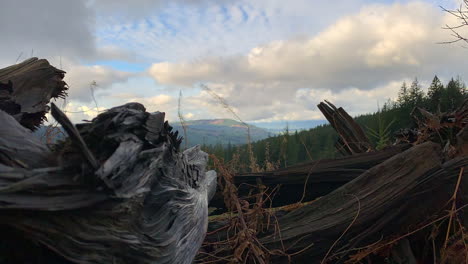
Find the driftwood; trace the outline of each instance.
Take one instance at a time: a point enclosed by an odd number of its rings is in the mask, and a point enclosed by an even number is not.
[[[196,146],[181,153],[178,149],[181,140],[164,119],[164,112],[148,113],[141,104],[131,103],[105,111],[90,122],[75,127],[56,106],[52,104],[52,114],[68,133],[70,137],[50,150],[32,135],[30,131],[19,124],[18,115],[0,111],[0,223],[2,238],[0,242],[0,263],[191,263],[203,240],[207,227],[208,201],[216,190],[216,173],[205,171],[208,156]],[[49,86],[34,86],[33,89],[49,91]],[[16,87],[14,74],[9,77],[12,88]],[[41,123],[42,117],[36,117],[33,124]]]
[[[0,69],[0,109],[11,115],[24,126],[30,129],[35,129],[42,123],[49,108],[47,104],[54,98],[64,98],[66,95],[67,85],[63,80],[65,72],[50,65],[47,60],[35,58],[31,58],[23,62],[6,68]]]

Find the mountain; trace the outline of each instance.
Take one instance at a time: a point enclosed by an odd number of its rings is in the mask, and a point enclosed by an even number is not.
[[[247,141],[247,128],[243,123],[230,119],[211,119],[209,120],[192,120],[186,122],[186,130],[188,141],[188,146],[192,146],[198,144],[213,145],[218,144],[227,145],[230,143],[234,145],[241,144],[245,144]],[[275,134],[263,128],[252,125],[250,125],[250,133],[251,141],[255,141],[263,139]],[[183,128],[179,122],[172,122],[171,124],[185,139]]]
[[[259,122],[251,122],[251,124],[261,128],[267,129],[268,131],[276,134],[285,131],[287,127],[290,132],[305,130],[309,130],[309,129],[317,127],[317,126],[326,124],[329,122],[326,120],[296,120],[288,121],[282,120],[284,121]]]

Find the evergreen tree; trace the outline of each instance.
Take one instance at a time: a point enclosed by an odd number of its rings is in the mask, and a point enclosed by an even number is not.
[[[427,93],[428,99],[428,108],[432,111],[440,111],[440,105],[443,93],[444,93],[444,86],[436,75],[428,89],[428,95]]]
[[[424,93],[422,90],[421,86],[420,86],[418,81],[417,78],[415,78],[410,87],[408,91],[408,100],[411,107],[412,108],[416,106],[421,106],[424,97]]]
[[[387,99],[387,100],[384,104],[382,108],[382,112],[386,112],[391,110],[395,108],[396,107],[397,107],[396,103],[392,100],[391,99]]]
[[[399,107],[403,107],[403,106],[407,105],[407,104],[409,100],[409,94],[406,82],[403,82],[403,83],[400,89],[397,101]]]
[[[445,90],[442,96],[441,104],[443,104],[443,111],[451,111],[453,110],[460,105],[464,100],[466,96],[466,91],[465,93],[466,88],[464,83],[463,83],[459,77],[456,81],[452,78],[447,85]]]

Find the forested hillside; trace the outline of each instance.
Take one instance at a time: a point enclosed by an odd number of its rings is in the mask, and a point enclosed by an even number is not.
[[[453,78],[444,85],[436,75],[426,92],[416,78],[411,84],[403,83],[396,101],[389,100],[375,113],[358,116],[354,119],[363,127],[377,149],[383,148],[394,141],[395,133],[402,128],[415,127],[417,116],[412,115],[412,110],[416,107],[421,107],[433,113],[445,112],[450,111],[461,105],[464,99],[468,97],[465,83],[459,78]],[[333,158],[340,156],[334,146],[338,136],[330,125],[322,125],[309,130],[291,133],[287,129],[279,135],[251,143],[253,157],[262,170],[272,166],[277,167],[283,167],[313,159]],[[211,146],[203,145],[203,149],[212,154],[227,161],[236,160],[241,170],[249,171],[250,158],[248,145],[237,146],[216,144]]]
[[[211,145],[220,144],[226,147],[228,144],[237,145],[247,143],[247,138],[246,136],[247,128],[243,123],[230,119],[212,119],[208,120],[191,120],[184,123],[186,132],[179,122],[172,122],[174,129],[178,131],[183,137],[189,147],[196,145]],[[265,129],[250,125],[250,134],[252,141],[257,141],[268,137],[271,133]]]

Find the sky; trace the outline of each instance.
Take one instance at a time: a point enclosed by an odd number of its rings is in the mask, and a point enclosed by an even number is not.
[[[60,103],[74,121],[89,120],[100,111],[129,102],[142,102],[149,111],[164,111],[169,120],[177,120],[179,111],[187,119],[235,118],[206,88],[222,97],[236,114],[245,121],[309,120],[323,118],[316,106],[321,101],[326,99],[344,108],[353,115],[374,112],[388,100],[395,98],[403,81],[411,83],[416,77],[425,89],[436,73],[445,83],[452,77],[468,78],[468,44],[439,44],[452,39],[449,31],[442,28],[446,25],[458,25],[456,19],[441,10],[441,6],[450,9],[460,5],[461,0],[422,1],[358,0],[315,1],[307,0],[132,0],[1,0],[0,5],[0,67],[11,65],[32,56],[47,59],[53,65],[67,72],[65,79],[70,88],[68,100]]]

